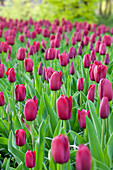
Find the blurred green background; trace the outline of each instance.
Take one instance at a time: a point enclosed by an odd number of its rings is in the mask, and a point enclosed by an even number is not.
[[[113,25],[113,0],[0,0],[0,16],[16,19],[16,18],[20,19],[22,18],[26,20],[27,18],[28,20],[31,15],[34,20],[44,19],[48,19],[51,21],[53,21],[55,19],[60,19],[60,21],[63,17],[72,21],[82,21],[80,22],[86,21],[90,23],[97,22],[95,23],[100,24],[102,23],[106,25],[111,26]]]

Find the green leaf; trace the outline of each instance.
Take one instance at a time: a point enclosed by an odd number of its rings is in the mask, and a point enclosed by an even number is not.
[[[4,121],[0,118],[0,133],[3,133],[7,138],[9,135],[9,131],[7,126]]]
[[[87,101],[88,103],[90,113],[93,123],[95,130],[97,134],[97,136],[100,142],[101,140],[101,130],[102,132],[101,124],[96,114],[96,110],[94,104],[89,100]]]
[[[110,170],[110,168],[103,163],[99,161],[94,158],[93,159],[96,163],[96,169],[103,170]],[[95,169],[94,168],[94,170],[95,170]]]
[[[113,159],[113,148],[112,150],[113,146],[113,133],[112,133],[107,143],[107,152],[110,159],[111,162]]]
[[[17,170],[23,170],[23,163],[21,162],[16,169]]]
[[[99,161],[104,162],[104,157],[102,149],[100,145],[100,143],[95,131],[95,129],[90,119],[86,116],[86,128],[88,133],[89,143],[91,153],[94,158]]]
[[[56,128],[54,132],[54,133],[53,137],[58,136],[60,134],[60,130],[62,125],[62,121],[60,120],[59,120]]]
[[[11,107],[13,111],[15,116],[16,116],[17,112],[16,114],[16,109],[15,104],[12,98],[9,97],[8,99],[10,107]]]
[[[112,112],[109,119],[109,129],[111,135],[113,132],[113,112]]]
[[[54,132],[55,129],[57,124],[57,116],[54,110],[51,105],[50,101],[46,93],[44,93],[44,100],[47,111],[48,115],[50,115],[50,121],[53,132]]]
[[[49,170],[56,170],[57,168],[56,169],[56,164],[53,159],[52,152],[51,150],[50,155],[51,155],[50,159]]]
[[[107,73],[109,73],[110,74],[113,68],[112,69],[113,65],[113,61],[111,61],[107,67]]]

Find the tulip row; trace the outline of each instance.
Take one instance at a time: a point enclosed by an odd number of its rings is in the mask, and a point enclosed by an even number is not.
[[[1,139],[6,143],[8,143],[5,152],[8,152],[7,159],[14,157],[17,163],[13,165],[15,169],[21,167],[26,170],[27,168],[42,169],[69,169],[86,170],[95,169],[108,169],[112,168],[112,158],[110,152],[113,143],[112,140],[113,133],[112,122],[112,100],[113,96],[112,83],[112,68],[113,64],[112,57],[112,43],[113,27],[110,32],[109,28],[103,25],[97,26],[96,24],[92,24],[76,22],[72,23],[63,18],[61,24],[58,19],[51,23],[47,20],[41,20],[35,23],[31,18],[27,21],[10,19],[8,22],[5,18],[0,17],[0,97],[0,125],[4,126],[0,129]],[[6,166],[6,161],[4,160],[2,167]],[[4,157],[3,152],[0,153]],[[1,146],[4,147],[0,141]]]

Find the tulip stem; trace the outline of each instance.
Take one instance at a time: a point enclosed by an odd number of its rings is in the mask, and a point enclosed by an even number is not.
[[[54,93],[54,109],[56,113],[56,90]]]
[[[66,120],[63,120],[63,127],[66,132]]]
[[[106,143],[108,141],[109,137],[109,128],[108,117],[106,120],[106,133],[107,131],[106,140],[107,140]]]
[[[105,125],[105,121],[106,120],[102,119],[102,131],[101,144],[103,150],[104,148],[104,137]]]
[[[34,145],[35,147],[34,142],[34,135],[33,128],[34,130],[33,124],[33,120],[30,125],[31,135],[32,143],[32,147],[34,151],[35,149],[35,148]]]
[[[80,107],[81,105],[81,99],[82,101],[81,91],[80,93]]]
[[[12,98],[14,102],[14,95],[13,90],[14,84],[12,83],[11,89],[12,93]]]
[[[21,102],[19,102],[19,106],[20,116],[21,114]]]
[[[87,96],[88,88],[88,68],[86,68],[86,80],[85,78],[86,82],[85,85],[86,83],[85,93]]]

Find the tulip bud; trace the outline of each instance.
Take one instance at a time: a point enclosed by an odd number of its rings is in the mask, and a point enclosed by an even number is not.
[[[92,43],[96,43],[95,42],[96,35],[94,34],[92,34],[90,40]]]
[[[111,46],[111,37],[108,35],[104,35],[102,40],[103,41],[101,42],[106,44],[106,46]]]
[[[25,49],[21,47],[17,50],[17,60],[24,60],[25,58]]]
[[[3,47],[2,48],[2,43],[0,41],[0,53],[2,53]]]
[[[6,73],[8,80],[8,81],[12,83],[16,81],[16,78],[14,68],[8,68],[7,72]]]
[[[56,48],[59,48],[60,46],[60,40],[56,38],[55,37],[54,44]]]
[[[82,53],[82,46],[80,45],[78,49],[78,54],[81,55],[82,55],[83,51]]]
[[[80,44],[83,49],[84,46],[84,42],[85,41],[81,40]]]
[[[90,118],[90,112],[83,109],[81,110],[82,111],[78,110],[78,117],[79,125],[80,127],[85,129],[86,127],[86,121],[85,116],[88,116],[89,120]]]
[[[87,99],[91,100],[94,104],[95,92],[95,85],[93,84],[92,83],[89,87],[88,92]]]
[[[89,50],[92,50],[93,48],[93,43],[91,42],[89,46]]]
[[[14,43],[15,39],[15,38],[12,34],[12,36],[8,36],[7,39],[7,43],[10,45],[14,45],[15,41]]]
[[[31,38],[34,39],[36,38],[36,31],[33,31],[31,34]]]
[[[74,37],[73,36],[71,42],[73,46],[76,44],[76,38]]]
[[[30,45],[29,51],[29,55],[33,55],[34,51],[34,46],[32,45]]]
[[[63,120],[67,120],[71,118],[72,114],[72,99],[71,95],[69,98],[65,95],[63,96],[62,94],[57,100],[56,104],[57,106],[57,111],[59,119]]]
[[[89,68],[91,60],[89,54],[85,54],[84,56],[83,63],[84,68]]]
[[[63,134],[60,135],[55,137],[52,141],[51,145],[53,158],[56,163],[58,163],[62,164],[68,162],[69,158],[70,158],[70,154],[69,143],[68,137],[65,137],[65,135],[61,135]]]
[[[99,48],[101,43],[100,40],[97,40],[95,44],[95,50],[98,54],[99,52]]]
[[[81,41],[81,33],[80,32],[76,32],[76,41]]]
[[[89,42],[89,37],[85,36],[83,40],[85,46],[87,46]]]
[[[25,40],[24,39],[24,35],[20,35],[19,37],[19,41],[23,43]]]
[[[96,59],[96,54],[94,49],[92,49],[91,54],[91,60],[94,64],[94,62]]]
[[[59,61],[61,66],[66,66],[67,65],[69,61],[69,57],[68,56],[66,53],[62,53],[64,54],[59,55]]]
[[[26,134],[24,130],[25,129],[18,129],[17,131],[16,129],[15,136],[15,142],[17,146],[23,146],[25,144],[26,138]]]
[[[6,113],[9,113],[10,111],[10,106],[8,102],[6,108]]]
[[[4,53],[7,53],[9,47],[7,42],[2,42],[2,49]]]
[[[6,63],[9,59],[11,62],[10,54],[9,52],[6,59]]]
[[[46,70],[47,70],[45,66],[44,65],[43,74],[43,80],[46,80],[46,78],[45,74]]]
[[[45,73],[46,81],[49,82],[49,80],[54,72],[55,71],[51,68],[47,68],[49,69],[45,71]]]
[[[56,91],[60,89],[62,84],[62,72],[55,71],[52,75],[50,79],[50,88],[52,91]]]
[[[103,97],[100,104],[99,110],[99,114],[102,119],[104,119],[108,117],[109,113],[109,105],[108,98],[107,97]]]
[[[73,62],[71,62],[70,70],[70,74],[73,75],[74,75],[75,71]]]
[[[22,102],[20,101],[24,101],[26,94],[26,89],[24,85],[22,84],[18,84],[20,85],[16,85],[15,90],[15,98],[16,100]]]
[[[42,63],[40,63],[38,69],[38,75],[42,75],[43,73]]]
[[[84,79],[82,77],[78,79],[77,84],[77,90],[79,91],[83,91],[84,87]]]
[[[59,59],[59,55],[60,55],[59,49],[58,48],[55,52],[55,58]]]
[[[31,58],[28,58],[24,60],[24,67],[26,72],[32,72],[33,70],[33,62]]]
[[[76,166],[76,170],[90,170],[91,168],[91,155],[90,151],[87,146],[86,146],[82,144],[80,145],[79,146],[78,150],[76,154],[76,159],[75,157],[76,161],[76,165],[74,166]]]
[[[2,106],[6,103],[5,102],[3,91],[1,91],[0,94],[0,106]]]
[[[28,99],[25,104],[24,111],[24,115],[26,120],[28,121],[32,121],[36,119],[37,111],[37,105],[33,99]]]
[[[99,54],[101,55],[105,55],[106,53],[106,44],[105,43],[101,43],[99,47]]]
[[[5,68],[3,64],[0,64],[0,78],[2,78],[4,76]]]
[[[99,82],[102,78],[106,78],[107,68],[107,66],[105,65],[96,65],[94,69],[94,76],[95,82],[99,83]]]
[[[110,102],[112,99],[112,97],[113,95],[111,82],[107,79],[104,78],[100,80],[99,85],[98,92],[99,90],[99,98],[102,99],[103,97],[107,97]]]
[[[105,56],[104,62],[107,66],[109,63],[109,56],[108,52]]]
[[[28,150],[25,155],[25,163],[27,168],[31,168],[35,167],[36,161],[36,152],[35,151],[33,152],[29,150]]]

